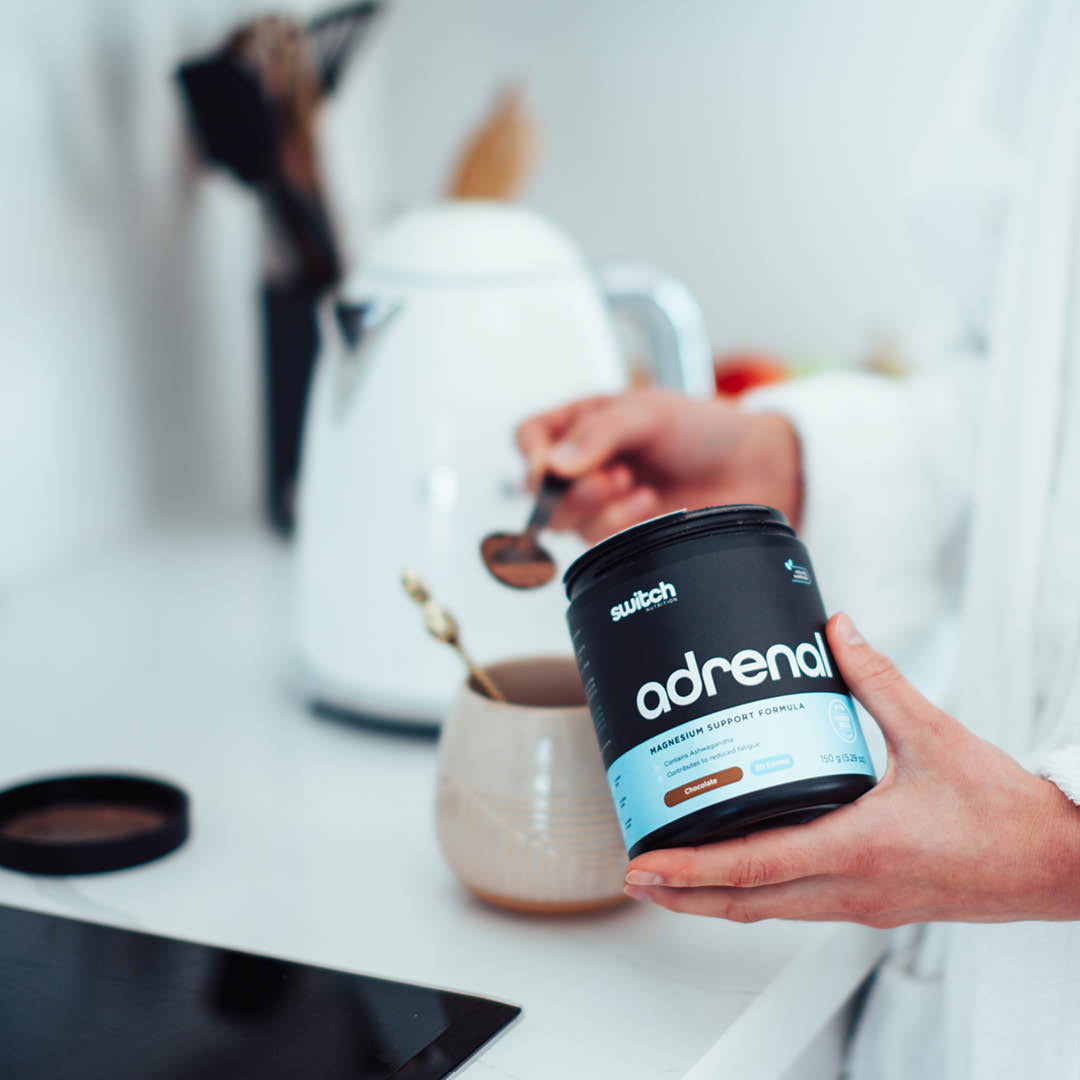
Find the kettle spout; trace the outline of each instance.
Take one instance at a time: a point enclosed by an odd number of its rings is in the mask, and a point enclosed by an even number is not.
[[[365,315],[371,304],[359,303],[351,303],[339,300],[334,307],[335,317],[343,339],[349,351],[354,350],[359,343],[363,331]]]
[[[354,301],[339,299],[334,302],[334,316],[343,339],[349,352],[355,352],[364,337],[390,320],[401,309],[401,301],[395,298],[373,298],[361,301]]]

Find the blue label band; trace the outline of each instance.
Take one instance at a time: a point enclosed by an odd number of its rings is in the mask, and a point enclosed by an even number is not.
[[[705,715],[646,740],[617,758],[606,771],[627,849],[650,833],[700,809],[776,785],[837,774],[876,774],[849,696],[830,692],[809,692],[769,698]]]

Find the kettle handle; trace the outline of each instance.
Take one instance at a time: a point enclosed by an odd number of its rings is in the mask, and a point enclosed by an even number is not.
[[[692,396],[712,396],[715,392],[712,353],[701,309],[689,289],[679,280],[643,265],[619,263],[598,267],[599,285],[613,310],[627,314],[643,331],[652,346],[652,364],[655,381],[662,386],[680,390]]]

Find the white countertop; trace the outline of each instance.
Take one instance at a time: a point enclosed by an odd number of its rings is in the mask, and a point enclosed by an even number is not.
[[[471,899],[441,862],[433,829],[434,745],[416,737],[376,732],[313,717],[296,694],[289,673],[289,549],[252,530],[219,528],[154,532],[0,595],[0,786],[44,774],[100,768],[146,771],[178,781],[192,795],[193,836],[176,854],[138,869],[86,878],[35,878],[0,869],[0,902],[503,999],[524,1006],[524,1016],[462,1072],[472,1079],[618,1076],[624,1080],[776,1077],[791,1063],[857,986],[882,950],[882,936],[856,926],[780,923],[743,926],[673,914],[638,903],[589,917],[546,918],[507,914]]]

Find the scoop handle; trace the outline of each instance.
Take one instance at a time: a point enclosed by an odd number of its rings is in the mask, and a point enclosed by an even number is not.
[[[534,506],[526,525],[526,533],[533,537],[539,533],[548,523],[555,509],[574,481],[560,476],[548,471],[542,479]]]

